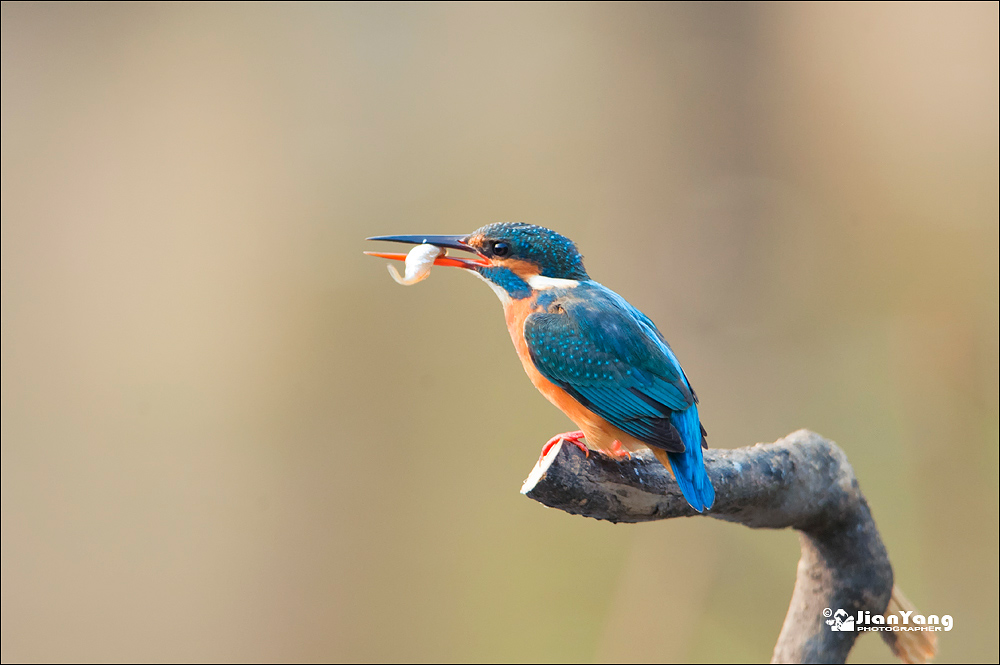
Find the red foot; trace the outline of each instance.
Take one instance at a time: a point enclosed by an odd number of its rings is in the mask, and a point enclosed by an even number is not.
[[[587,457],[589,457],[589,450],[586,445],[581,442],[585,434],[581,431],[573,431],[560,434],[553,437],[544,445],[540,455],[540,459],[545,457],[556,444],[561,441],[565,441],[574,445],[584,452]]]
[[[622,446],[621,441],[615,440],[611,448],[612,456],[618,459],[625,458],[631,459],[631,453],[626,449]]]

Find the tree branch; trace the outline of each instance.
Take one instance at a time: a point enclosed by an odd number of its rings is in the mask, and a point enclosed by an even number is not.
[[[706,449],[705,465],[716,490],[716,502],[707,516],[756,528],[794,528],[800,532],[801,556],[791,602],[771,662],[844,662],[859,633],[831,630],[823,614],[825,608],[842,609],[856,617],[858,611],[884,614],[894,592],[893,573],[885,547],[846,455],[833,443],[812,432],[800,430],[776,442],[732,450]],[[587,456],[574,446],[558,444],[536,464],[521,490],[528,497],[554,508],[597,519],[630,523],[698,515],[687,503],[671,473],[649,453],[634,454],[631,459],[616,460],[595,452]],[[914,653],[933,654],[898,642],[912,641],[909,633],[880,632],[897,656],[914,658]],[[923,633],[911,634],[926,640]]]

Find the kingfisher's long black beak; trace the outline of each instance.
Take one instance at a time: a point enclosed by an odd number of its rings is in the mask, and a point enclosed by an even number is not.
[[[397,236],[380,236],[372,237],[365,239],[372,241],[383,241],[405,243],[417,245],[428,244],[446,249],[455,249],[470,252],[477,254],[477,258],[471,259],[442,256],[434,260],[434,264],[438,265],[467,268],[488,265],[487,261],[472,247],[465,242],[465,236],[452,235],[401,235]],[[366,255],[395,260],[405,260],[407,254],[371,252],[365,251]]]
[[[365,240],[372,241],[382,241],[395,242],[419,245],[420,244],[429,244],[448,249],[456,249],[473,252],[476,251],[465,243],[465,236],[452,235],[400,235],[398,236],[382,236],[370,237]]]

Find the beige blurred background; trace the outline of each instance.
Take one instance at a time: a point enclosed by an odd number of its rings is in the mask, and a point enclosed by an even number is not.
[[[998,4],[737,5],[75,5],[2,4],[2,660],[766,661],[790,597],[799,550],[794,532],[756,532],[708,519],[619,527],[548,510],[517,493],[545,440],[571,425],[530,386],[511,348],[495,296],[475,279],[444,269],[413,289],[392,284],[381,261],[362,256],[368,234],[466,232],[493,220],[520,220],[551,226],[578,241],[592,275],[649,313],[671,341],[698,391],[711,446],[736,448],[808,427],[838,441],[850,456],[886,541],[901,586],[924,612],[954,615],[954,630],[942,637],[940,662],[996,661],[998,633]],[[892,662],[880,639],[864,635],[851,658]]]

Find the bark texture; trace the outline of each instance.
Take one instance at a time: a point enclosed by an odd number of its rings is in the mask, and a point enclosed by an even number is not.
[[[737,449],[711,449],[704,451],[706,468],[717,492],[715,504],[705,516],[758,528],[794,528],[800,533],[801,555],[790,605],[771,662],[809,662],[844,663],[859,633],[831,631],[824,609],[843,609],[856,616],[858,611],[884,614],[893,593],[893,572],[885,547],[846,455],[836,444],[812,432],[801,429],[776,442]],[[671,473],[648,452],[617,460],[592,451],[588,456],[574,446],[559,443],[537,463],[522,488],[523,495],[569,513],[619,523],[630,523],[700,515],[687,504]],[[906,637],[893,633],[880,633],[895,653],[903,657],[898,641]]]

